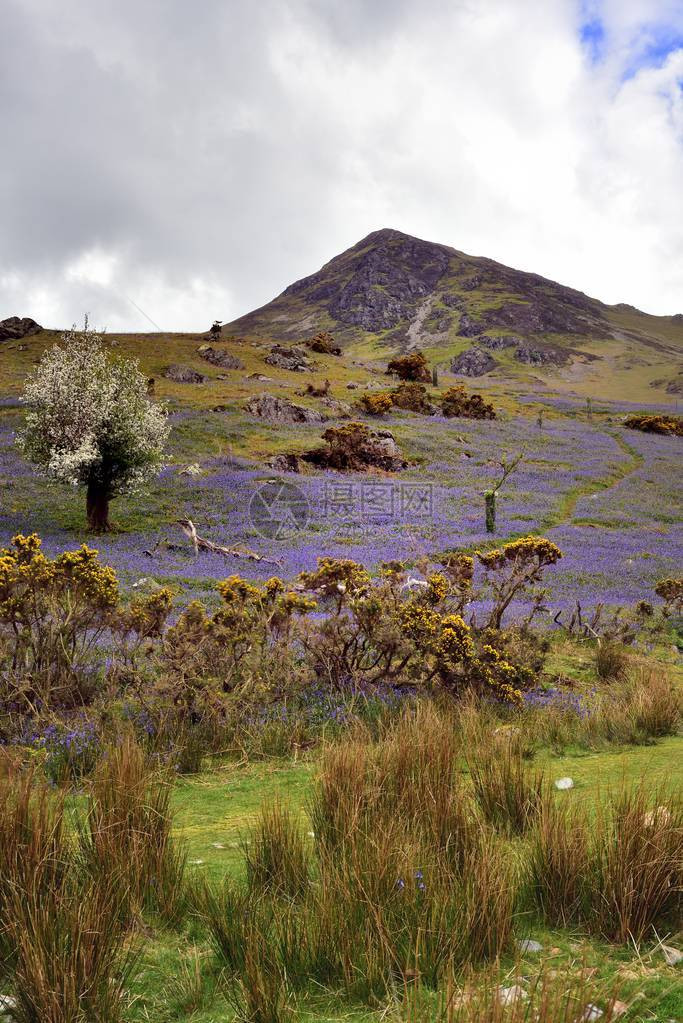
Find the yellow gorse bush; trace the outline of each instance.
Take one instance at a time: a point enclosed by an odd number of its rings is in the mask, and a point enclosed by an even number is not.
[[[469,602],[481,594],[473,592],[474,558],[456,552],[441,557],[441,570],[431,571],[425,558],[421,579],[412,578],[401,562],[386,562],[375,577],[355,560],[321,557],[315,570],[302,573],[292,587],[276,576],[261,584],[233,574],[216,584],[221,604],[212,611],[196,600],[186,607],[172,626],[168,624],[174,600],[169,587],[122,602],[115,571],[99,563],[98,552],[86,546],[51,559],[43,553],[39,537],[18,535],[0,554],[0,664],[22,699],[28,706],[87,703],[104,671],[103,645],[109,650],[109,673],[118,666],[133,674],[143,669],[167,689],[173,703],[193,708],[206,698],[213,708],[222,695],[255,687],[327,679],[331,685],[400,681],[421,685],[437,684],[455,693],[471,686],[516,702],[531,680],[531,673],[499,636],[500,618],[512,599],[531,592],[537,603],[542,570],[562,557],[560,549],[546,538],[526,537],[487,552],[476,552],[494,602],[490,619],[479,626],[464,617]],[[322,615],[311,618],[320,601]]]
[[[516,563],[541,567],[554,564],[562,557],[562,552],[553,542],[543,537],[527,536],[503,545],[501,549],[495,549],[485,552],[476,551],[477,558],[486,569],[497,569],[508,563]]]

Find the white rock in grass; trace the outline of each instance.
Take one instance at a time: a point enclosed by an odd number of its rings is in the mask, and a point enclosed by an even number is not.
[[[542,951],[543,946],[538,942],[532,939],[524,939],[517,942],[517,945],[520,951],[530,953],[538,953]]]
[[[0,994],[0,1015],[6,1015],[12,1012],[17,1006],[17,1001],[15,997],[10,995]]]
[[[603,1010],[597,1006],[592,1004],[588,1004],[581,1018],[584,1023],[594,1023],[604,1015]]]
[[[683,952],[671,946],[663,945],[661,947],[667,966],[675,966],[683,962]]]
[[[524,1001],[528,1000],[528,995],[524,989],[519,985],[514,985],[510,987],[498,987],[498,999],[500,1004],[505,1007],[513,1005],[520,1000]]]
[[[568,790],[574,788],[574,783],[572,778],[568,777],[563,777],[556,780],[554,784],[556,789],[561,790]]]
[[[214,842],[213,844],[212,842],[212,847],[216,849],[224,849],[225,847],[224,843],[218,842]]]

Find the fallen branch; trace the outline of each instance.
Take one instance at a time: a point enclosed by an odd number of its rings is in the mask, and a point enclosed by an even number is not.
[[[224,546],[217,544],[198,535],[195,527],[192,521],[188,519],[178,519],[177,523],[185,534],[191,541],[196,555],[201,551],[218,554],[224,557],[244,558],[253,561],[280,566],[280,561],[266,558],[251,550]]]

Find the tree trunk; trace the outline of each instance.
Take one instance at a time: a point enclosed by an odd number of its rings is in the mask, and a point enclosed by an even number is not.
[[[108,516],[109,512],[109,496],[107,490],[97,484],[89,483],[87,488],[86,501],[86,509],[89,528],[96,533],[102,533],[110,531],[111,527]]]

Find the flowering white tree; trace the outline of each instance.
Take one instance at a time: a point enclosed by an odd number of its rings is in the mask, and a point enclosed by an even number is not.
[[[88,327],[87,318],[83,330],[73,328],[62,336],[62,343],[45,352],[38,365],[28,378],[23,399],[29,407],[24,426],[18,437],[18,443],[26,458],[43,469],[53,479],[86,488],[86,505],[89,527],[96,532],[109,531],[109,501],[118,495],[135,490],[152,478],[161,468],[164,447],[169,431],[166,408],[147,399],[147,379],[139,370],[137,361],[110,357],[100,336]]]

